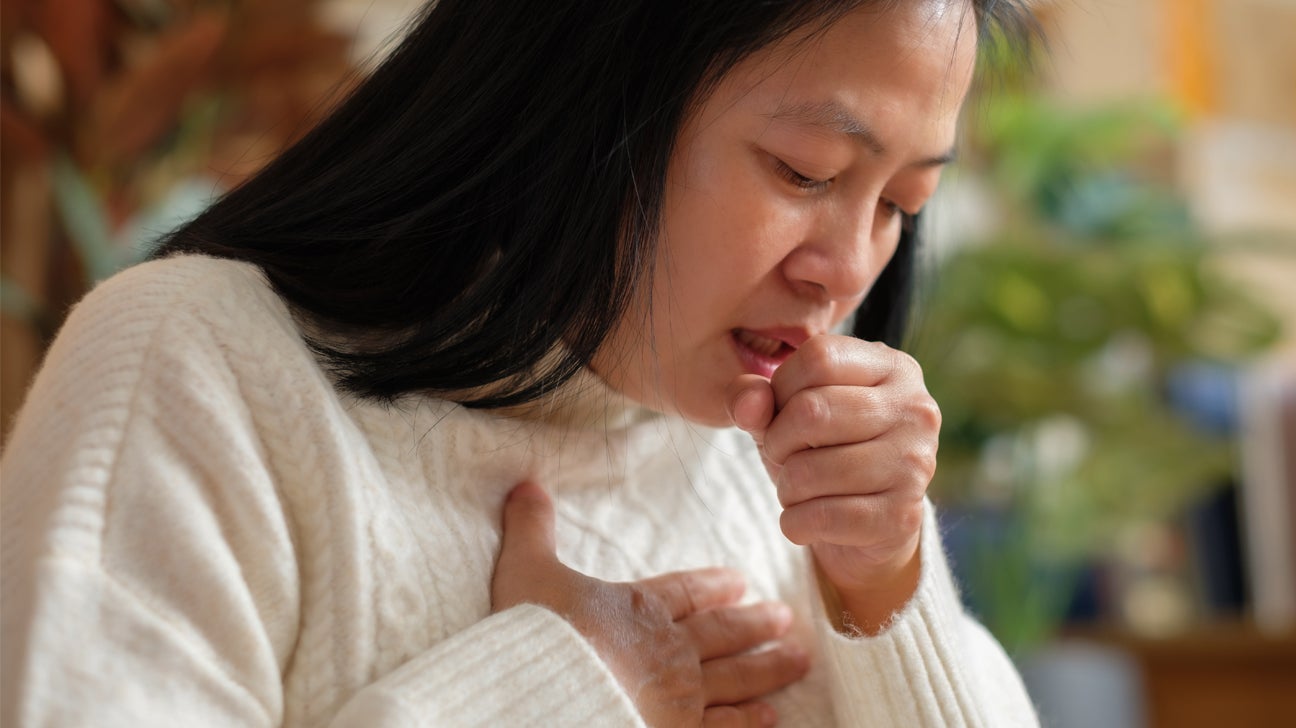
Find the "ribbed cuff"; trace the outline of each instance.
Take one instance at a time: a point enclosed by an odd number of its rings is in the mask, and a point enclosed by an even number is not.
[[[344,707],[332,724],[333,728],[360,727],[545,725],[550,726],[643,726],[635,707],[589,643],[567,622],[549,610],[533,605],[522,605],[491,616],[435,646],[358,693]]]
[[[941,544],[931,501],[927,501],[920,548],[921,570],[918,588],[909,603],[898,612],[882,632],[873,636],[850,636],[835,630],[823,609],[816,621],[825,665],[830,672],[837,723],[844,726],[936,726],[945,727],[990,725],[969,681],[970,656],[962,653],[963,611]]]

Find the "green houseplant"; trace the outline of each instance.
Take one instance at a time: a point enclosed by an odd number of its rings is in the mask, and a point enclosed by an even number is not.
[[[1021,93],[1008,93],[984,109],[971,167],[989,186],[1004,223],[992,238],[962,247],[943,260],[925,287],[914,349],[944,416],[941,465],[932,489],[944,499],[980,516],[965,520],[964,578],[980,616],[1006,645],[1019,650],[1039,643],[1055,630],[1066,609],[1083,564],[1107,556],[1123,530],[1133,524],[1167,519],[1230,472],[1233,458],[1229,443],[1193,427],[1166,402],[1165,387],[1172,370],[1187,361],[1237,362],[1260,351],[1277,336],[1277,323],[1256,301],[1212,271],[1210,246],[1168,184],[1132,172],[1149,151],[1164,151],[1175,128],[1174,116],[1155,104],[1129,104],[1079,112]]]

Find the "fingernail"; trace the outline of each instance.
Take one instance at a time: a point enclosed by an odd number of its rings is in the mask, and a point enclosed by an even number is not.
[[[764,726],[776,726],[778,718],[776,710],[770,705],[762,703],[760,711],[760,718]]]

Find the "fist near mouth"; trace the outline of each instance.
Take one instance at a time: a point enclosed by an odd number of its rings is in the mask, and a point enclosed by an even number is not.
[[[938,406],[926,390],[920,366],[908,355],[882,344],[838,335],[820,335],[809,339],[768,378],[745,373],[730,385],[726,402],[732,422],[754,438],[784,510],[779,523],[788,540],[811,548],[819,571],[858,630],[875,634],[908,602],[917,588],[920,569],[919,549],[925,493],[935,471],[941,418]]]

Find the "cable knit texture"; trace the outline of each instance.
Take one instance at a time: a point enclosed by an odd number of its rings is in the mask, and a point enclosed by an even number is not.
[[[989,634],[962,613],[929,508],[922,546],[923,571],[918,594],[881,635],[857,639],[834,631],[824,613],[805,551],[786,542],[778,530],[779,504],[748,437],[735,430],[712,430],[633,407],[590,374],[573,381],[556,400],[503,416],[417,396],[386,406],[339,394],[304,343],[291,316],[255,267],[191,255],[136,266],[97,288],[75,309],[48,356],[3,456],[1,723],[17,726],[364,726],[641,725],[633,706],[589,644],[567,622],[543,608],[526,605],[491,615],[489,595],[504,496],[521,478],[534,478],[556,499],[559,555],[569,566],[605,580],[631,580],[680,569],[729,564],[747,574],[749,600],[782,599],[796,610],[795,634],[814,656],[809,677],[771,697],[786,726],[1034,726],[1034,711],[1011,664]]]

